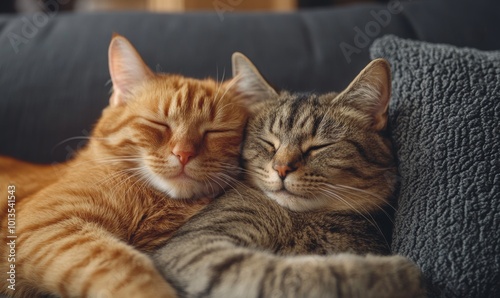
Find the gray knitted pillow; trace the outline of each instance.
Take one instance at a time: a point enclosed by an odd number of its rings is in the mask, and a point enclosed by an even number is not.
[[[428,281],[431,297],[500,297],[500,52],[483,52],[478,50],[406,40],[391,36],[386,36],[375,41],[371,49],[372,58],[384,57],[391,63],[393,75],[393,91],[390,109],[390,123],[398,155],[401,180],[399,199],[399,208],[396,214],[394,236],[392,247],[394,252],[404,255],[415,261],[422,269]]]

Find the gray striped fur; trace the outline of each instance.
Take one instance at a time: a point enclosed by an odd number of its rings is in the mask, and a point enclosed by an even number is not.
[[[268,85],[257,88],[262,101],[256,101],[254,114],[249,121],[242,156],[246,182],[225,181],[234,187],[187,222],[162,249],[153,255],[157,267],[182,297],[365,297],[423,297],[424,293],[419,269],[411,261],[399,256],[389,256],[389,233],[384,233],[384,228],[391,224],[391,198],[396,182],[396,168],[390,140],[386,136],[385,125],[389,91],[383,90],[384,74],[386,85],[388,67],[382,60],[369,65],[345,92],[320,95],[310,94],[272,93]],[[237,68],[247,75],[257,76],[252,67],[244,64]],[[285,175],[278,176],[277,166],[287,165],[291,170]],[[256,77],[246,85],[265,84],[263,79]]]
[[[366,219],[361,216],[344,212],[295,212],[284,208],[265,197],[258,191],[246,187],[231,191],[210,205],[181,228],[171,241],[154,255],[155,263],[164,276],[183,297],[376,297],[423,297],[419,270],[410,261],[398,256],[361,256],[370,253],[387,253],[383,239]]]

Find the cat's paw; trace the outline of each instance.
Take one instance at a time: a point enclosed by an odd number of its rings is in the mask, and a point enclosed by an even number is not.
[[[421,270],[410,260],[401,256],[382,256],[368,255],[363,257],[345,254],[337,256],[344,261],[344,271],[347,277],[348,292],[352,295],[344,295],[351,297],[366,297],[415,298],[426,297],[424,282]]]

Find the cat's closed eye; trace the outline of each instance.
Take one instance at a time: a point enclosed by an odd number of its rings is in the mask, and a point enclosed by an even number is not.
[[[205,142],[210,142],[217,139],[222,138],[232,137],[235,133],[239,133],[234,130],[228,129],[208,129],[201,132],[202,138]]]
[[[171,129],[169,125],[165,122],[163,122],[151,119],[144,119],[151,123],[156,124],[154,125],[159,126],[165,129],[169,130]]]
[[[207,130],[203,133],[206,135],[218,135],[226,133],[232,132],[235,130],[225,129],[209,129],[211,130]]]
[[[269,152],[274,154],[275,153],[277,149],[274,143],[263,138],[259,137],[258,138],[262,143],[263,147]]]
[[[310,156],[310,155],[318,152],[329,147],[334,145],[336,143],[330,142],[332,143],[327,143],[323,144],[315,145],[307,147],[306,149],[302,151],[304,157]]]

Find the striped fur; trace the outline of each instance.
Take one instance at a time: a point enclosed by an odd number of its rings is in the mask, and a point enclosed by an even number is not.
[[[114,89],[110,102],[93,130],[87,146],[72,160],[55,168],[24,167],[18,171],[30,172],[31,178],[19,180],[23,175],[12,175],[12,168],[5,181],[16,186],[23,198],[16,203],[16,291],[7,289],[6,279],[2,277],[0,293],[20,297],[35,297],[46,294],[66,297],[176,297],[175,293],[159,273],[147,254],[164,244],[176,229],[220,193],[239,176],[238,165],[243,132],[247,117],[244,99],[236,90],[237,80],[220,83],[213,80],[198,80],[175,75],[153,74],[125,38],[115,35],[110,46],[110,68]],[[2,249],[0,255],[1,272],[6,272],[6,250]],[[2,240],[6,229],[6,222],[2,216]],[[37,179],[45,183],[35,182],[32,188],[29,181]],[[11,160],[2,159],[11,166],[17,164]],[[2,215],[6,212],[2,203]]]
[[[293,94],[283,93],[279,99],[267,104],[266,113],[259,113],[248,126],[248,139],[246,143],[243,158],[247,169],[251,170],[248,182],[264,191],[266,195],[288,208],[299,211],[315,209],[358,210],[363,213],[380,210],[388,201],[394,189],[396,170],[390,142],[381,132],[370,129],[363,129],[362,123],[357,123],[356,119],[362,112],[335,102],[338,96],[334,93],[321,96],[313,94]],[[276,168],[280,166],[289,167],[291,171],[282,180]]]
[[[387,240],[381,230],[384,221],[390,221],[391,196],[396,182],[396,168],[391,146],[385,132],[386,115],[390,86],[389,68],[384,60],[376,60],[369,65],[344,92],[321,95],[282,92],[278,97],[270,96],[258,104],[260,109],[249,120],[243,151],[243,159],[247,182],[253,188],[238,184],[182,226],[161,250],[154,254],[155,263],[164,276],[183,297],[424,297],[419,269],[411,261],[399,256],[382,256],[389,252]]]

